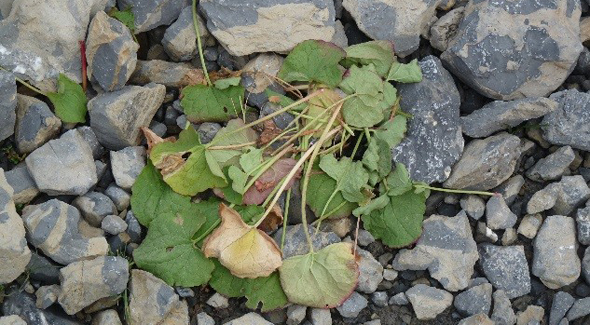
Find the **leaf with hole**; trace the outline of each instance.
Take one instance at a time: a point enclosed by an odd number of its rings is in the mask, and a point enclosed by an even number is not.
[[[334,44],[318,40],[307,40],[297,45],[290,53],[284,61],[277,77],[287,82],[301,81],[304,82],[313,82],[323,84],[332,87],[336,87],[340,82],[342,78],[342,73],[339,67],[338,63],[346,54],[343,50]]]
[[[224,89],[203,85],[191,85],[182,90],[181,106],[186,114],[188,120],[194,123],[211,122],[224,122],[236,117],[241,113],[242,105],[244,98],[244,88],[241,86],[229,86]]]
[[[60,73],[57,84],[58,90],[56,94],[51,92],[46,94],[54,106],[56,116],[66,123],[83,123],[86,121],[87,105],[87,98],[81,86],[69,78],[64,74]]]

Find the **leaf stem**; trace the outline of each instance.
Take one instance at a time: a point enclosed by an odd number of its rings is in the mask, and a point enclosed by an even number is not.
[[[37,93],[47,97],[47,94],[43,91],[38,88],[33,86],[22,79],[18,77],[13,73],[14,76],[16,81],[17,81],[24,86]],[[1,66],[0,65],[0,70],[3,70],[12,73],[12,72],[8,70]]]
[[[199,54],[201,64],[208,86],[212,86],[212,83],[209,76],[205,62],[202,45],[199,27],[198,22],[197,9],[196,11],[197,5],[197,0],[192,0],[192,13],[193,23],[197,39],[197,46]]]
[[[451,193],[464,194],[483,195],[486,196],[495,196],[499,195],[499,193],[487,192],[483,191],[461,190],[434,187],[423,184],[414,184],[414,187],[418,188],[422,188],[436,191],[443,192]]]
[[[248,146],[254,145],[257,143],[254,141],[250,142],[248,142],[239,144],[222,146],[213,146],[208,148],[208,150],[221,150],[232,149],[236,149]]]
[[[285,209],[284,213],[282,230],[281,243],[281,252],[283,251],[286,235],[286,229],[289,209],[292,190],[291,187],[287,192],[285,204]]]

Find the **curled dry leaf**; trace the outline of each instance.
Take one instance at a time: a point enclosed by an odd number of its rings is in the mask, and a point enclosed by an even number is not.
[[[262,231],[246,224],[242,219],[238,212],[221,203],[219,209],[219,214],[222,221],[220,226],[205,240],[203,247],[203,251],[206,257],[215,257],[219,259],[220,263],[230,270],[233,275],[242,278],[255,278],[268,276],[282,265],[282,255],[279,248],[272,238]]]
[[[158,144],[160,143],[167,142],[175,142],[177,138],[171,137],[169,137],[164,139],[159,136],[148,128],[146,127],[142,127],[140,128],[144,135],[146,139],[148,147],[147,151],[148,155],[150,153],[152,148]]]
[[[260,145],[264,145],[272,141],[273,140],[283,132],[283,130],[282,130],[276,126],[275,122],[271,119],[270,119],[263,122],[263,130],[258,140],[258,144]]]
[[[274,204],[270,212],[267,217],[263,220],[259,227],[262,231],[267,232],[271,232],[275,230],[282,224],[283,220],[283,212],[279,205],[278,204]]]
[[[266,198],[270,195],[274,187],[281,182],[284,177],[293,169],[297,162],[297,161],[291,158],[283,158],[278,160],[255,181],[254,186],[251,186],[245,193],[243,197],[243,204],[253,204],[258,205],[263,203]],[[286,188],[287,190],[292,186],[296,179],[300,177],[300,169],[289,182]]]

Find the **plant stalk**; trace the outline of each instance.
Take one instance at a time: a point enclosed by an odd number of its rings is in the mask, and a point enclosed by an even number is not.
[[[212,83],[209,76],[205,62],[203,51],[202,43],[200,33],[198,22],[197,9],[196,11],[197,5],[197,0],[192,0],[192,13],[193,23],[197,39],[197,46],[199,54],[201,64],[203,72],[205,76],[207,83],[208,86],[212,86]]]

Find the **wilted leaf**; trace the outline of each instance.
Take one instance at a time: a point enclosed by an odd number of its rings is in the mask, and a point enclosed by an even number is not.
[[[420,82],[422,79],[422,74],[421,69],[416,58],[409,63],[405,64],[397,62],[393,63],[387,77],[387,81],[395,81],[403,83],[411,83]]]
[[[341,192],[336,189],[337,182],[325,173],[319,172],[311,175],[308,183],[306,199],[306,203],[318,218],[339,218],[349,216],[357,204],[345,200]]]
[[[297,45],[290,53],[284,61],[281,69],[278,74],[279,78],[287,82],[299,81],[308,82],[315,82],[327,85],[331,87],[336,87],[340,82],[342,78],[342,73],[338,67],[338,63],[346,54],[343,50],[334,44],[318,40],[307,40]]]
[[[243,197],[243,204],[262,204],[266,198],[270,195],[275,186],[279,184],[295,166],[297,162],[291,158],[282,158],[276,162],[260,176],[246,192]],[[289,189],[300,175],[300,170],[289,182],[286,189]]]
[[[258,228],[266,233],[270,233],[276,230],[282,224],[283,220],[283,214],[282,210],[278,204],[274,204],[269,213],[266,217],[262,222]]]
[[[373,64],[379,76],[384,77],[388,74],[391,66],[395,59],[393,43],[389,41],[380,40],[353,45],[345,49],[347,55],[344,61],[344,66],[349,67],[353,64],[357,64],[364,65]]]
[[[283,131],[282,129],[278,128],[273,119],[268,119],[270,120],[267,120],[262,123],[263,127],[263,131],[260,135],[258,142],[259,145],[265,145],[269,143],[279,136]]]
[[[375,136],[387,142],[388,146],[391,148],[393,148],[399,144],[403,139],[406,131],[407,123],[407,119],[402,116],[396,116],[391,120],[389,120],[379,127],[375,132]]]
[[[247,225],[242,219],[238,212],[221,203],[219,210],[219,214],[222,220],[221,225],[204,241],[203,250],[205,256],[218,258],[221,264],[228,268],[234,276],[245,278],[254,278],[268,276],[282,264],[282,256],[280,250],[272,238],[262,231]]]
[[[366,199],[366,195],[362,191],[363,187],[367,184],[369,176],[367,172],[360,161],[353,161],[348,157],[342,157],[339,161],[333,155],[326,155],[321,158],[319,167],[337,182],[336,189],[340,191],[345,199],[350,202],[361,202]]]
[[[87,98],[81,86],[69,78],[64,74],[60,73],[57,85],[58,89],[58,93],[48,93],[46,94],[52,103],[55,109],[55,114],[63,121],[67,123],[84,123],[86,120],[87,106]]]
[[[214,83],[214,86],[219,89],[226,89],[230,87],[231,86],[236,86],[240,85],[241,77],[232,77],[230,78],[216,80]]]
[[[343,242],[330,245],[316,252],[303,255],[298,255],[284,260],[283,264],[279,269],[281,283],[284,291],[291,303],[320,308],[330,308],[338,306],[347,299],[356,287],[359,275],[359,271],[355,256],[352,251],[352,244]]]
[[[239,115],[241,111],[241,106],[244,99],[244,88],[241,86],[229,86],[225,89],[221,89],[204,85],[194,85],[183,88],[182,92],[181,105],[185,112],[188,120],[195,123],[210,122],[224,122]]]
[[[309,130],[318,130],[313,134],[317,137],[320,137],[323,131],[327,125],[329,118],[329,114],[327,113],[321,116],[320,115],[333,106],[342,99],[341,95],[337,92],[333,90],[327,89],[323,89],[322,93],[316,96],[309,100],[308,104],[309,108],[306,114],[309,116],[309,120],[305,123],[308,123]],[[317,118],[315,121],[311,121],[315,118]]]

